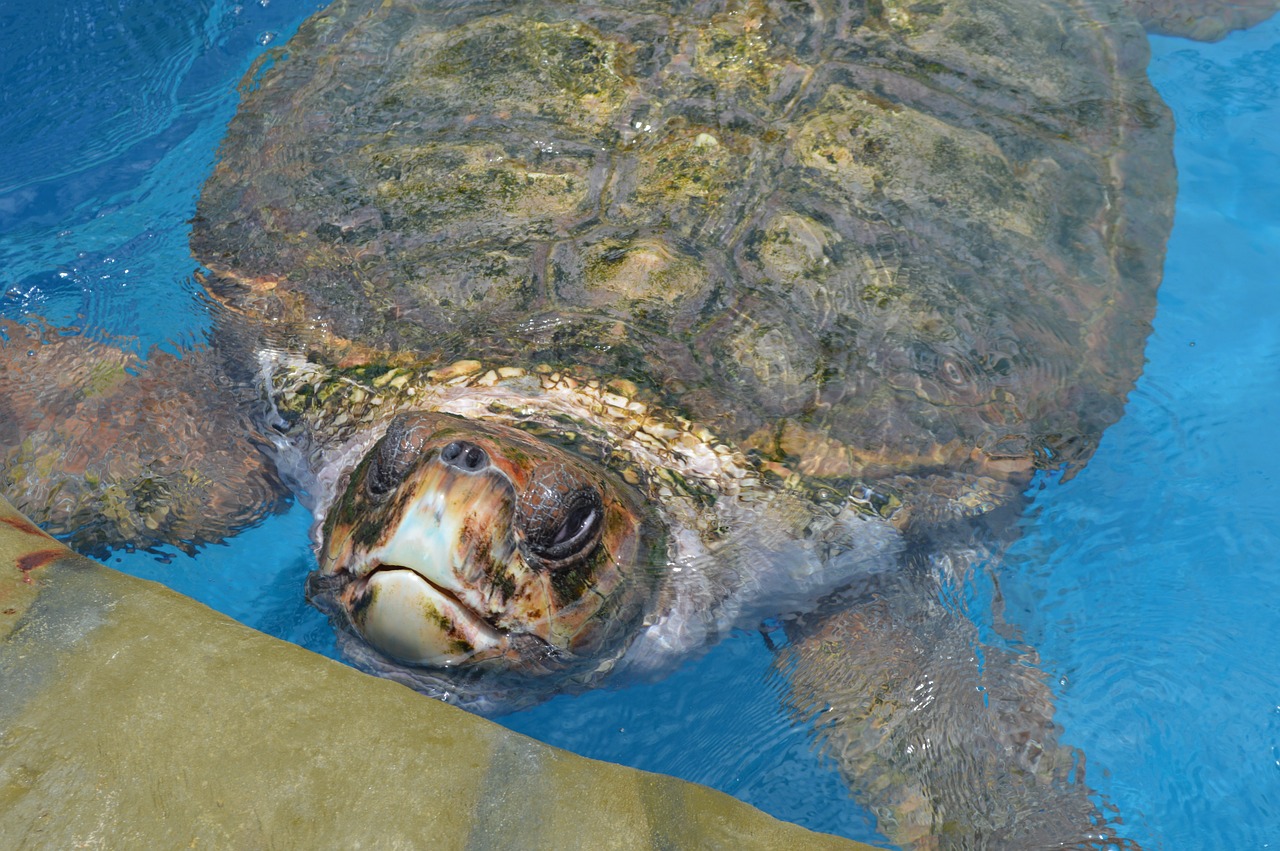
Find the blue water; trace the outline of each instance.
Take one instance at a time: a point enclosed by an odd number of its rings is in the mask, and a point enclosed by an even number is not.
[[[1126,411],[1086,470],[1066,485],[1047,481],[997,577],[1012,621],[1055,681],[1065,738],[1088,754],[1088,781],[1119,808],[1132,838],[1166,849],[1261,848],[1280,840],[1280,503],[1280,456],[1273,447],[1280,413],[1280,65],[1280,24],[1272,22],[1212,46],[1155,38],[1151,75],[1177,115],[1181,192],[1147,370]],[[42,4],[0,4],[0,313],[16,318],[32,311],[65,323],[132,335],[138,347],[185,345],[202,338],[209,326],[186,241],[196,196],[235,105],[235,84],[265,43],[281,43],[317,3],[291,0],[153,2],[64,0]],[[709,783],[779,816],[817,828],[877,842],[871,822],[781,709],[769,653],[758,636],[739,633],[660,684],[560,699],[505,720],[510,726],[575,751]],[[331,630],[302,600],[301,581],[312,566],[305,513],[296,508],[199,555],[117,554],[113,565],[164,582],[262,630],[333,655]],[[985,582],[970,589],[974,612],[985,611],[992,590]]]
[[[207,328],[207,315],[200,305],[186,238],[196,193],[212,167],[217,141],[235,109],[235,87],[253,57],[267,44],[286,37],[318,2],[250,0],[242,5],[214,0],[173,2],[56,0],[34,4],[0,1],[0,261],[1,309],[10,317],[33,311],[56,322],[77,323],[137,337],[139,347],[191,341]]]

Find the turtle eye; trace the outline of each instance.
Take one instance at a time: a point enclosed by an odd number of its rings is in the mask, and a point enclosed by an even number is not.
[[[384,436],[372,451],[365,479],[366,490],[373,498],[383,498],[402,482],[419,456],[426,436],[424,431],[416,427],[407,417],[402,415],[393,420]]]
[[[602,498],[598,488],[573,468],[563,464],[544,464],[535,470],[528,485],[517,500],[515,523],[517,534],[528,552],[547,567],[556,568],[574,564],[592,553],[599,542],[604,515]]]
[[[598,492],[592,490],[576,494],[576,503],[564,517],[549,544],[541,548],[539,555],[548,560],[559,561],[569,558],[583,551],[588,543],[593,543],[599,530],[602,514]]]

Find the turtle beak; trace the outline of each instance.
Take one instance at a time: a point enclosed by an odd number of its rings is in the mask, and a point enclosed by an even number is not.
[[[387,655],[407,663],[416,665],[447,666],[461,664],[475,657],[495,655],[505,648],[506,636],[483,621],[452,594],[412,569],[392,566],[378,567],[364,581],[350,584],[340,598],[354,627],[372,645]]]

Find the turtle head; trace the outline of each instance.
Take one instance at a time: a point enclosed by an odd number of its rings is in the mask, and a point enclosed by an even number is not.
[[[631,628],[654,594],[655,560],[662,564],[664,535],[636,491],[599,465],[509,427],[437,413],[400,414],[360,462],[325,518],[319,570],[309,595],[383,655],[412,666],[448,667],[477,664],[528,671],[558,667],[553,660],[594,656]]]

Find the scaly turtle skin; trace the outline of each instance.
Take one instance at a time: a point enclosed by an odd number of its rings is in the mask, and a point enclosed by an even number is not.
[[[962,581],[982,553],[996,550],[1034,469],[1078,469],[1117,416],[1140,369],[1172,211],[1171,120],[1145,77],[1146,39],[1129,9],[1102,0],[827,2],[425,4],[340,0],[306,22],[286,49],[253,72],[197,211],[191,245],[223,310],[210,348],[153,360],[133,381],[130,359],[111,348],[33,330],[4,334],[5,474],[19,505],[49,524],[75,530],[96,517],[86,544],[215,541],[283,499],[285,483],[315,510],[319,568],[308,584],[359,663],[430,693],[482,709],[509,708],[625,670],[643,675],[732,627],[825,604],[829,617],[793,622],[796,712],[829,702],[842,709],[829,735],[854,786],[871,762],[889,779],[928,772],[883,750],[910,700],[888,698],[869,714],[857,708],[889,659],[931,659],[936,580]],[[40,374],[21,362],[39,335],[38,361],[86,363],[56,381],[63,416],[42,416]],[[1012,703],[1048,704],[1039,679],[1009,676]],[[863,792],[901,813],[918,804],[880,784]],[[951,808],[953,830],[955,805],[924,780],[896,785]],[[1187,22],[1155,1],[1138,11],[1171,27]],[[86,447],[65,470],[57,462],[63,446]]]

